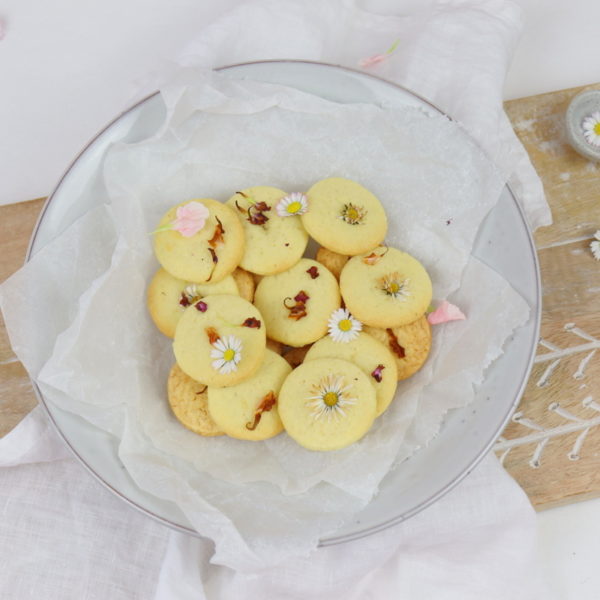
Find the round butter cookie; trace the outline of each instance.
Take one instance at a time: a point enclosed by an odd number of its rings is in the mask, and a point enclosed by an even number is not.
[[[397,327],[412,322],[424,314],[430,304],[432,296],[432,285],[428,274],[420,262],[408,254],[394,248],[377,247],[373,251],[351,258],[343,268],[340,278],[340,289],[347,308],[362,323],[378,328]]]
[[[165,335],[171,338],[174,336],[176,326],[185,308],[197,302],[207,295],[214,294],[225,294],[238,295],[238,287],[232,276],[228,276],[217,283],[208,283],[200,284],[181,280],[174,277],[161,267],[155,274],[150,283],[147,292],[147,304],[150,316],[159,330]]]
[[[223,388],[208,388],[208,407],[210,415],[219,428],[229,436],[239,439],[257,441],[270,438],[280,433],[283,427],[277,408],[277,399],[282,384],[292,369],[283,358],[274,352],[267,350],[262,365],[254,375],[240,383]]]
[[[264,318],[269,337],[290,346],[299,347],[313,342],[327,333],[327,325],[330,314],[340,306],[339,288],[335,278],[322,264],[310,259],[301,259],[296,265],[279,274],[266,276],[261,280],[256,289],[254,303]]]
[[[205,297],[200,301],[186,309],[177,324],[173,345],[176,361],[183,371],[195,380],[212,387],[220,387],[233,385],[253,375],[259,368],[263,360],[266,347],[266,338],[265,327],[260,313],[253,305],[238,296],[228,295],[214,295]]]
[[[413,322],[403,326],[386,329],[382,329],[365,326],[364,331],[387,346],[393,355],[396,363],[398,380],[405,380],[419,370],[425,362],[430,352],[432,339],[430,326],[426,317],[423,316]]]
[[[316,260],[322,264],[331,271],[334,276],[339,280],[340,275],[343,268],[349,259],[350,257],[345,255],[339,254],[323,247],[319,247],[316,254]]]
[[[279,414],[287,432],[297,443],[310,450],[324,451],[340,449],[355,442],[365,435],[371,426],[375,417],[377,404],[375,390],[368,377],[359,367],[345,360],[334,358],[319,358],[304,363],[291,372],[284,382],[279,395]]]
[[[196,433],[203,436],[217,436],[223,434],[210,416],[208,409],[208,399],[207,386],[196,381],[187,375],[175,364],[171,369],[168,379],[168,400],[173,413],[178,420],[187,428]]]
[[[225,278],[238,266],[244,251],[244,231],[236,214],[229,206],[212,199],[199,199],[184,202],[171,208],[162,218],[154,235],[154,249],[156,257],[163,268],[177,278],[198,283],[208,282],[215,283]],[[184,213],[177,216],[178,211],[191,211],[190,206],[201,216],[195,221],[195,211],[187,221]],[[196,222],[203,225],[195,234],[193,226]],[[203,214],[209,214],[203,222],[201,218]],[[178,227],[185,235],[172,227]]]
[[[347,179],[335,177],[316,182],[307,192],[308,202],[308,210],[301,218],[305,229],[321,246],[343,255],[357,255],[377,246],[385,237],[387,230],[387,217],[379,200],[368,190],[358,183]]]
[[[238,267],[233,271],[232,276],[235,281],[240,296],[249,302],[253,302],[254,297],[255,285],[253,276],[248,272]]]
[[[266,186],[256,186],[239,191],[226,202],[236,212],[245,233],[245,251],[240,264],[244,270],[263,275],[278,273],[292,266],[303,256],[308,240],[308,236],[297,213],[301,212],[302,202],[291,200],[296,194],[287,195],[283,190]],[[287,212],[283,205],[287,203],[288,208],[300,208],[295,212]]]
[[[338,358],[349,361],[359,367],[368,377],[376,392],[377,402],[376,416],[381,415],[389,406],[394,396],[397,385],[397,367],[393,355],[384,345],[366,333],[360,332],[355,338],[347,342],[335,342],[331,336],[327,336],[316,342],[312,346],[305,357],[304,362],[322,358]]]

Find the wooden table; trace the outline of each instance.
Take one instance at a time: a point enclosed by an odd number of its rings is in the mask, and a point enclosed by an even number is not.
[[[589,250],[589,244],[595,231],[600,228],[600,167],[577,155],[564,141],[563,116],[570,99],[582,89],[600,89],[599,84],[510,101],[504,105],[517,134],[527,150],[542,180],[554,217],[554,225],[536,231],[535,240],[541,265],[543,289],[543,309],[541,338],[535,365],[525,393],[518,409],[496,446],[496,451],[508,470],[520,484],[538,509],[600,495],[600,350],[600,263],[594,260]],[[0,436],[8,433],[37,403],[27,374],[12,352],[2,322],[0,322]],[[30,235],[44,199],[0,207],[0,282],[22,265]]]

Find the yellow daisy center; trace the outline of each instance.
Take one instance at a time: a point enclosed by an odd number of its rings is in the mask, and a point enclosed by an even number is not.
[[[357,209],[352,206],[350,206],[347,210],[346,215],[349,220],[354,221],[359,219],[359,214],[357,210]]]
[[[323,401],[325,405],[330,407],[335,406],[338,402],[338,394],[335,392],[330,391],[326,393],[323,397]]]
[[[390,294],[394,294],[398,293],[400,289],[400,285],[396,282],[391,282],[389,285],[389,292]]]
[[[223,354],[223,359],[226,361],[230,361],[234,359],[235,355],[235,351],[232,349],[227,349]]]
[[[350,319],[343,319],[339,321],[338,326],[339,329],[344,332],[350,331],[352,328],[352,323]]]
[[[596,135],[600,135],[600,121],[594,125],[594,126],[593,130]]]
[[[291,214],[294,214],[298,212],[302,207],[302,206],[301,202],[297,201],[292,201],[287,207],[287,212]]]

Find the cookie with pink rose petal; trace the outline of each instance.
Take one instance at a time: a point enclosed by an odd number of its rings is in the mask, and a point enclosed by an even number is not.
[[[236,213],[245,233],[245,250],[239,266],[247,271],[262,275],[279,273],[294,265],[302,257],[308,242],[308,236],[302,224],[300,217],[306,206],[303,194],[298,194],[298,201],[295,194],[289,194],[277,188],[266,186],[257,186],[238,191],[226,202]]]
[[[198,199],[184,202],[168,210],[159,223],[153,235],[154,251],[157,258],[162,267],[176,278],[196,283],[219,282],[233,272],[240,262],[244,252],[244,230],[236,214],[229,206],[212,199]]]

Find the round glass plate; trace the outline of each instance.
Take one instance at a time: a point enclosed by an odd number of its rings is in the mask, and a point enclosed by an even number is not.
[[[530,320],[517,330],[506,344],[504,354],[487,370],[484,383],[478,388],[475,401],[466,407],[452,411],[446,417],[439,435],[428,445],[387,475],[376,498],[346,526],[335,534],[321,540],[322,546],[339,543],[368,535],[408,518],[440,498],[468,474],[489,450],[509,419],[523,392],[532,365],[538,338],[540,318],[540,280],[535,248],[523,214],[510,189],[505,186],[497,205],[484,221],[472,253],[500,273],[529,303],[532,308]],[[80,190],[98,185],[93,176],[108,145],[118,140],[136,141],[154,133],[164,118],[164,107],[159,94],[154,94],[116,118],[76,158],[47,201],[31,239],[28,259],[90,208]],[[417,106],[429,112],[442,112],[430,103],[407,90],[371,75],[332,65],[299,61],[266,61],[230,66],[220,70],[226,76],[238,79],[246,78],[289,86],[341,103],[372,103],[383,107]],[[87,469],[110,490],[141,511],[171,527],[197,535],[181,512],[173,503],[161,500],[141,490],[128,474],[118,457],[118,440],[78,417],[47,403],[36,387],[39,399],[64,440]]]

